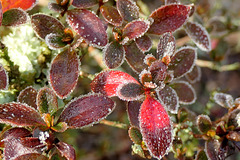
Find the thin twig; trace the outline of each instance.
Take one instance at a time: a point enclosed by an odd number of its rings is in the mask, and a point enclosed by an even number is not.
[[[124,129],[128,129],[128,125],[126,124],[114,121],[104,120],[100,121],[100,124],[104,124],[105,125],[114,127]]]

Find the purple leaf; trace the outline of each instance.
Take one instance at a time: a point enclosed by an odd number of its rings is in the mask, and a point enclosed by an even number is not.
[[[139,121],[138,117],[139,115],[140,109],[142,102],[140,101],[129,101],[127,104],[127,111],[129,120],[131,125],[134,126],[139,127]]]
[[[6,90],[8,87],[8,82],[9,84],[8,79],[8,75],[6,71],[2,65],[1,63],[0,66],[0,90]]]
[[[26,154],[19,156],[13,160],[48,160],[48,157],[45,156],[38,153],[29,153],[27,154]]]
[[[46,43],[50,49],[55,50],[59,49],[64,48],[67,44],[62,41],[63,37],[63,35],[59,35],[51,33],[49,34],[45,37],[45,39]]]
[[[148,31],[149,33],[154,34],[160,35],[166,32],[173,32],[177,29],[179,28],[185,23],[189,16],[192,6],[190,5],[170,4],[172,5],[167,5],[160,8],[153,12],[150,16],[154,21],[150,27],[150,28]]]
[[[232,96],[228,94],[222,93],[215,93],[213,99],[214,97],[215,102],[221,106],[226,108],[230,108],[234,107],[234,100]]]
[[[136,44],[141,51],[144,52],[148,52],[152,47],[152,41],[150,37],[146,35],[141,36],[143,37],[138,38],[135,40]]]
[[[88,10],[82,9],[75,9],[73,10],[69,10],[67,13],[67,19],[68,23],[73,29],[75,31],[85,40],[90,44],[101,48],[107,45],[108,40],[106,31],[103,23],[95,14]]]
[[[206,133],[210,130],[212,126],[212,122],[209,116],[205,115],[198,115],[196,122],[197,126],[199,131],[203,133]]]
[[[160,101],[160,103],[161,101],[163,105],[164,103],[164,105],[171,113],[176,114],[177,114],[179,106],[179,101],[176,91],[167,85],[162,89],[160,90],[157,89],[156,92]]]
[[[129,82],[130,83],[126,83],[118,86],[120,87],[117,88],[117,96],[121,99],[127,101],[131,101],[138,100],[144,96],[144,94],[143,96],[144,91],[142,87],[139,83]]]
[[[192,71],[186,74],[186,76],[187,80],[191,83],[197,83],[195,82],[200,81],[201,75],[201,68],[199,66],[195,65],[192,70]]]
[[[220,156],[219,158],[218,150],[220,146],[220,143],[216,140],[209,140],[205,142],[205,152],[206,154],[208,159],[211,160],[219,160]]]
[[[139,128],[135,127],[136,126],[131,126],[128,131],[129,136],[132,141],[136,144],[137,144],[141,145],[142,143],[142,136],[140,131]]]
[[[2,4],[0,2],[0,27],[2,24],[3,12],[2,8]]]
[[[67,97],[73,90],[75,87],[77,83],[80,70],[80,63],[76,52],[70,52],[67,50],[59,54],[53,59],[50,70],[50,83],[57,96],[62,99]]]
[[[125,21],[129,21],[129,22],[139,18],[139,9],[135,2],[131,0],[118,0],[116,6],[117,4],[117,8],[120,14],[123,18]]]
[[[17,99],[17,101],[21,103],[25,103],[34,108],[35,109],[37,109],[36,99],[37,97],[37,92],[34,88],[30,86],[31,87],[28,87],[21,91]]]
[[[46,125],[45,123],[38,112],[33,108],[27,105],[28,104],[24,104],[13,102],[12,103],[2,104],[0,104],[0,122],[2,123],[6,123],[15,126],[33,126]]]
[[[141,106],[139,118],[140,124],[140,128],[145,144],[153,157],[160,159],[166,154],[168,153],[171,147],[173,139],[173,136],[171,122],[170,118],[162,105],[156,100],[149,95],[147,95],[147,97]]]
[[[66,8],[56,3],[50,2],[48,4],[48,8],[53,11],[60,13],[64,12],[65,9]]]
[[[61,122],[65,122],[68,124],[69,128],[79,128],[84,127],[95,124],[96,123],[103,119],[108,115],[111,113],[115,106],[115,105],[114,101],[107,97],[99,94],[95,94],[91,95],[86,95],[75,99],[69,103],[68,103],[66,107],[61,114],[59,120]]]
[[[116,8],[112,6],[102,5],[100,8],[100,10],[105,20],[109,23],[115,26],[121,26],[123,21],[122,17],[121,16]]]
[[[31,132],[28,130],[24,128],[12,128],[10,129],[5,132],[4,133],[1,138],[2,138],[2,141],[5,141],[13,139],[26,137],[31,135]]]
[[[194,89],[193,88],[188,82],[184,81],[177,81],[179,82],[174,82],[174,83],[170,85],[176,92],[179,98],[179,103],[182,104],[193,104],[195,102],[196,98],[196,94]]]
[[[125,56],[125,52],[124,47],[117,42],[115,41],[113,41],[107,45],[103,52],[104,52],[103,59],[108,68],[112,69],[115,68],[119,67],[124,61]]]
[[[178,4],[179,2],[179,0],[165,0],[165,5],[170,4]]]
[[[237,115],[240,115],[240,109],[236,108],[238,109],[235,109],[231,112],[230,112],[227,123],[228,126],[233,126],[237,128],[238,126],[239,128],[239,116]]]
[[[76,158],[75,149],[70,145],[66,143],[62,142],[58,142],[56,145],[56,147],[61,154],[61,156],[66,158],[68,160],[75,160]]]
[[[196,49],[191,47],[183,47],[179,49],[171,59],[171,61],[168,67],[169,70],[173,70],[174,72],[174,78],[179,78],[190,72],[193,68],[195,64],[195,59],[196,61],[197,57]]]
[[[28,16],[26,12],[23,10],[19,8],[16,8],[8,10],[7,11],[3,13],[2,24],[4,26],[16,26],[14,27],[21,25],[21,24],[25,24],[28,20]]]
[[[94,5],[98,4],[98,0],[73,0],[72,3],[73,6],[78,8],[81,9],[93,7]]]
[[[205,28],[201,25],[195,22],[188,22],[185,24],[185,28],[186,32],[188,35],[201,50],[209,52],[210,50],[211,52],[211,42],[210,37],[208,33]]]
[[[161,84],[161,81],[164,81],[166,77],[167,73],[167,66],[166,64],[161,61],[163,60],[158,60],[154,62],[153,62],[149,68],[149,70],[151,73],[153,78],[153,82],[157,84],[159,84],[159,81]]]

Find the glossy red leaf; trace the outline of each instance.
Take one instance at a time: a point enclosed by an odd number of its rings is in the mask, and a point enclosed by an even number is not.
[[[171,59],[171,61],[169,65],[168,64],[168,69],[174,71],[174,78],[179,78],[192,71],[193,68],[195,64],[195,59],[196,61],[197,57],[196,49],[191,47],[183,47],[179,49]]]
[[[168,110],[169,111],[174,114],[177,114],[179,106],[179,101],[176,91],[167,85],[162,89],[160,90],[157,89],[156,92],[160,101],[160,103],[161,101],[163,105],[164,103],[164,105]]]
[[[75,149],[70,145],[66,143],[62,142],[58,142],[56,145],[56,147],[61,154],[61,156],[66,158],[68,160],[75,160],[76,158]]]
[[[139,9],[135,2],[131,0],[117,0],[117,8],[120,14],[123,18],[125,21],[129,21],[129,22],[139,18]]]
[[[185,28],[186,32],[188,35],[201,50],[209,52],[210,50],[211,52],[211,40],[209,35],[205,28],[201,25],[195,22],[188,22],[185,24]]]
[[[106,72],[102,72],[95,77],[91,83],[91,88],[93,92],[97,93],[101,93],[104,95],[112,97],[113,96],[117,96],[117,89],[119,85],[127,83],[132,82],[139,84],[139,82],[131,76],[128,74],[121,71],[104,71]]]
[[[6,71],[2,65],[1,63],[0,66],[0,90],[4,90],[8,88],[8,82],[9,84],[8,79],[8,75]]]
[[[206,133],[210,130],[212,126],[212,122],[209,116],[205,115],[198,115],[196,122],[197,126],[199,131],[203,133]]]
[[[27,105],[28,104],[24,104],[13,102],[12,103],[2,104],[0,104],[0,122],[3,123],[9,124],[15,126],[33,126],[46,125],[45,123],[38,112],[33,108]]]
[[[14,26],[12,27],[18,26],[22,24],[24,24],[28,21],[28,17],[27,13],[23,10],[19,8],[15,8],[17,9],[13,9],[7,10],[7,11],[3,13],[2,25],[5,26]]]
[[[112,6],[102,5],[100,8],[101,13],[106,21],[111,24],[115,26],[121,26],[123,21],[122,17],[121,16],[116,8]]]
[[[195,82],[200,81],[201,75],[201,68],[199,66],[195,65],[192,70],[192,71],[186,74],[186,76],[187,80],[191,83],[197,83]]]
[[[182,104],[193,104],[195,102],[196,98],[196,94],[194,89],[193,88],[188,82],[184,81],[177,81],[179,82],[174,82],[171,86],[176,92],[179,98],[179,103]]]
[[[140,20],[135,20],[129,23],[123,28],[122,32],[122,36],[123,40],[122,39],[122,44],[126,44],[128,41],[135,40],[135,39],[140,37],[144,35],[147,31],[149,29],[150,23],[148,21]]]
[[[166,33],[164,33],[160,38],[159,44],[158,44],[157,48],[157,52],[156,57],[161,60],[163,57],[167,56],[171,57],[174,53],[175,52],[176,44],[174,36],[173,37],[172,33],[168,32]]]
[[[50,2],[48,4],[48,8],[53,11],[60,13],[64,12],[65,9],[66,8],[56,3]]]
[[[166,154],[168,153],[171,147],[173,139],[173,136],[171,122],[170,118],[161,103],[160,103],[149,95],[148,94],[145,100],[142,104],[141,106],[139,118],[140,124],[140,128],[145,144],[153,157],[160,159]]]
[[[66,43],[65,43],[62,41],[63,37],[64,36],[60,35],[49,33],[51,34],[48,34],[45,38],[46,43],[50,49],[55,50],[63,48],[68,44]]]
[[[231,108],[234,107],[234,100],[232,96],[228,94],[222,93],[215,93],[213,98],[217,104],[218,104],[223,107],[227,108]]]
[[[139,120],[138,115],[139,117],[140,108],[142,104],[142,102],[140,101],[129,101],[127,104],[127,111],[129,120],[131,125],[134,126],[139,127]]]
[[[119,67],[124,61],[125,55],[125,51],[123,46],[117,42],[116,41],[112,41],[112,42],[108,44],[105,48],[103,52],[104,52],[103,59],[108,68],[112,69],[115,68]]]
[[[63,35],[64,34],[64,30],[65,28],[61,22],[55,18],[54,17],[39,13],[40,14],[34,14],[31,18],[31,23],[33,28],[35,32],[41,39],[45,40],[45,37],[49,34]]]
[[[98,4],[98,0],[73,0],[72,3],[73,6],[81,9],[85,8],[89,8],[94,6],[94,5]]]
[[[154,21],[150,27],[150,28],[148,31],[149,33],[154,34],[160,35],[166,32],[173,32],[177,29],[179,28],[185,23],[189,16],[191,9],[191,7],[193,6],[189,5],[172,4],[168,5],[161,7],[152,13],[150,16]]]
[[[153,78],[153,82],[157,84],[159,84],[159,81],[161,84],[161,81],[164,81],[167,75],[167,65],[162,62],[162,60],[158,60],[154,62],[153,62],[149,68],[149,72],[150,71]]]
[[[66,50],[56,56],[53,60],[51,64],[50,73],[50,83],[57,96],[62,99],[67,97],[73,90],[75,87],[77,83],[80,70],[80,63],[76,52],[70,52],[67,50]]]
[[[136,44],[141,51],[144,52],[148,52],[152,47],[152,41],[150,37],[146,35],[141,36],[140,38],[138,38],[135,40]]]
[[[135,127],[136,126],[131,126],[128,131],[129,136],[132,141],[136,144],[137,144],[141,145],[142,143],[142,136],[140,131],[139,128]]]
[[[26,154],[19,156],[13,160],[48,160],[48,157],[45,156],[41,154],[37,153],[30,153]]]
[[[141,50],[137,47],[136,43],[132,43],[129,45],[124,45],[125,53],[125,57],[128,63],[135,72],[139,73],[143,70],[147,68],[147,66],[144,62],[145,54],[141,52]]]
[[[68,23],[73,29],[75,31],[85,40],[91,45],[102,48],[103,47],[107,45],[108,40],[106,31],[103,23],[95,14],[88,10],[84,9],[76,9],[72,10],[69,10],[67,13],[67,19]]]
[[[20,92],[18,97],[17,100],[17,101],[21,103],[25,103],[34,108],[35,109],[37,109],[36,99],[37,97],[37,91],[32,87],[30,86],[26,88]]]
[[[15,8],[20,8],[24,10],[29,10],[33,8],[35,6],[37,2],[37,0],[26,0],[28,1],[22,0],[1,0],[2,4],[2,8],[3,12],[4,12],[10,9]]]
[[[65,122],[68,124],[69,128],[79,128],[84,127],[95,124],[96,123],[103,119],[111,113],[115,106],[115,102],[109,98],[103,95],[97,94],[93,94],[91,95],[87,95],[80,97],[79,97],[68,103],[66,107],[61,114],[59,120],[59,122]]]
[[[127,101],[132,101],[141,99],[144,95],[143,93],[144,93],[143,87],[138,83],[132,82],[128,82],[130,83],[126,83],[118,86],[120,87],[117,88],[117,96],[121,99]]]

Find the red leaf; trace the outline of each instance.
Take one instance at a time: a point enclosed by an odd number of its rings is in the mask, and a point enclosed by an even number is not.
[[[21,91],[17,99],[17,101],[21,103],[25,103],[34,108],[35,109],[37,109],[36,99],[37,97],[37,91],[32,87],[30,86]]]
[[[3,141],[4,141],[12,139],[21,138],[26,137],[31,135],[31,132],[28,130],[24,128],[12,128],[10,129],[5,132],[4,133],[2,137],[1,136],[2,140]]]
[[[131,82],[139,84],[137,80],[136,80],[131,76],[128,74],[121,71],[104,71],[106,72],[101,72],[101,73],[97,75],[91,83],[91,89],[96,93],[101,93],[107,96],[113,97],[111,96],[117,96],[117,89],[119,85]]]
[[[160,35],[166,32],[173,32],[177,29],[179,28],[185,23],[189,16],[191,9],[192,6],[190,5],[170,4],[172,5],[168,5],[161,7],[152,13],[150,16],[154,21],[150,27],[151,28],[147,31],[150,33]]]
[[[8,75],[6,71],[2,65],[0,63],[0,90],[4,90],[8,88]]]
[[[69,103],[68,103],[66,107],[61,114],[59,120],[59,122],[65,122],[68,124],[69,128],[79,128],[84,127],[95,124],[96,123],[103,119],[108,115],[111,113],[115,106],[115,105],[114,101],[107,97],[99,94],[95,94],[91,95],[86,95],[75,99]]]
[[[106,31],[103,23],[95,14],[88,10],[82,9],[75,9],[73,10],[69,10],[67,13],[67,19],[68,23],[79,35],[83,37],[84,41],[85,40],[92,45],[96,46],[101,48],[107,45],[108,40]]]
[[[200,80],[201,76],[201,68],[199,66],[195,65],[192,70],[192,71],[186,74],[186,76],[187,80],[191,83],[195,83]]]
[[[27,13],[23,10],[19,8],[15,8],[17,9],[11,9],[3,13],[2,25],[5,26],[18,26],[22,24],[24,24],[28,21],[28,17]]]
[[[58,142],[56,145],[56,147],[61,154],[63,158],[64,157],[68,160],[75,160],[76,158],[75,149],[70,145],[66,143],[62,142]]]
[[[139,117],[140,108],[142,104],[142,102],[140,101],[129,101],[127,104],[127,111],[129,120],[131,125],[138,127],[139,127],[139,120],[138,115]]]
[[[131,0],[118,0],[116,6],[117,4],[117,8],[120,14],[123,18],[124,20],[129,21],[129,22],[139,18],[139,9],[135,2]]]
[[[136,39],[136,44],[141,51],[144,52],[148,52],[152,47],[152,41],[150,37],[146,35],[145,35],[141,37]]]
[[[121,26],[123,21],[122,17],[121,16],[116,8],[112,6],[108,6],[104,5],[100,7],[100,10],[105,20],[109,23],[115,26]]]
[[[0,122],[2,123],[6,123],[15,126],[33,126],[46,125],[45,123],[38,112],[33,108],[27,105],[28,104],[24,104],[13,102],[12,103],[2,104],[0,104]]]
[[[142,104],[141,106],[139,118],[140,124],[140,128],[143,138],[143,140],[151,153],[155,158],[161,159],[164,155],[168,153],[173,141],[172,128],[170,118],[162,105],[156,100],[149,95],[148,94],[145,100]]]
[[[50,84],[57,95],[58,97],[62,99],[67,97],[73,90],[75,87],[77,83],[80,70],[79,65],[80,67],[80,63],[76,52],[70,52],[67,50],[59,54],[53,59],[50,70]]]
[[[186,32],[188,35],[201,50],[209,52],[210,50],[211,52],[211,40],[209,35],[205,28],[201,25],[195,22],[188,22],[185,24],[185,28]]]
[[[45,156],[38,153],[29,153],[27,154],[26,154],[19,156],[13,160],[49,160],[48,157]]]
[[[73,6],[78,8],[81,9],[85,8],[89,8],[97,4],[98,4],[98,0],[73,0],[72,3]]]
[[[24,10],[29,10],[31,9],[36,5],[37,1],[38,0],[26,0],[28,1],[24,0],[1,0],[2,4],[2,8],[3,12],[4,12],[10,9],[15,8],[20,8]]]

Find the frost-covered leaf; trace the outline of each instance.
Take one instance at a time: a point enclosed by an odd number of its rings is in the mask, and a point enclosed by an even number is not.
[[[107,97],[103,95],[97,94],[93,94],[91,95],[87,95],[80,97],[79,97],[68,103],[66,107],[61,114],[59,120],[59,122],[65,122],[68,124],[69,128],[79,128],[95,124],[96,123],[103,119],[108,115],[111,113],[115,106],[115,105],[114,101]]]
[[[220,145],[218,141],[216,140],[209,140],[205,142],[205,152],[207,156],[208,160],[219,160],[220,156],[219,158],[218,150]]]
[[[211,42],[210,37],[208,33],[205,28],[201,25],[195,22],[188,22],[185,24],[185,28],[186,32],[188,35],[201,50],[209,52],[210,50],[211,52]]]
[[[236,128],[240,126],[240,120],[239,122],[240,118],[240,109],[236,108],[238,109],[236,109],[230,113],[229,117],[228,118],[227,124],[228,126],[232,126],[236,127]]]
[[[97,4],[98,4],[98,0],[73,0],[72,3],[73,6],[81,9],[85,8],[89,8]]]
[[[80,63],[76,52],[70,52],[67,50],[66,50],[56,56],[53,60],[51,64],[50,73],[50,83],[57,96],[62,99],[67,97],[73,90],[75,87],[77,83],[80,70]]]
[[[18,26],[22,24],[24,24],[28,21],[28,17],[27,13],[23,10],[19,8],[16,8],[8,10],[7,11],[3,13],[2,25],[5,26]]]
[[[176,91],[167,85],[162,89],[160,90],[157,89],[156,92],[160,101],[161,102],[162,102],[169,111],[174,114],[177,114],[179,106],[179,102],[178,97]]]
[[[49,88],[45,87],[41,89],[40,89],[37,95],[37,107],[39,111],[42,115],[44,113],[48,113],[53,114],[56,110],[57,112],[58,107],[58,103],[56,94]]]
[[[35,109],[37,109],[36,99],[37,97],[37,92],[32,86],[26,88],[20,92],[18,97],[17,100],[17,101],[21,103],[25,103],[34,108]]]
[[[136,43],[132,43],[129,45],[124,45],[124,48],[126,52],[125,53],[125,57],[128,63],[132,68],[135,72],[140,73],[142,70],[147,68],[147,66],[144,62],[145,54],[141,52],[141,50],[137,47]]]
[[[166,32],[173,32],[177,29],[179,28],[185,23],[189,16],[191,9],[191,7],[193,6],[189,5],[172,4],[168,5],[161,7],[152,13],[150,16],[154,21],[150,27],[150,28],[148,31],[149,33],[154,34],[160,35]]]
[[[213,99],[214,97],[215,102],[221,106],[226,108],[230,108],[234,107],[234,100],[232,96],[228,94],[222,93],[215,93]]]
[[[65,9],[66,8],[56,3],[50,2],[48,4],[48,8],[53,11],[60,13],[64,12]]]
[[[115,26],[121,26],[123,21],[123,20],[117,9],[115,7],[106,5],[102,5],[100,8],[100,10],[105,20],[109,23]]]
[[[129,136],[132,141],[136,144],[137,144],[141,145],[142,141],[142,136],[140,131],[139,128],[135,127],[136,126],[131,126],[128,131]]]
[[[127,104],[127,111],[129,120],[131,125],[134,126],[139,127],[139,120],[138,116],[139,116],[140,109],[142,102],[140,101],[129,101]]]
[[[13,160],[48,160],[48,157],[45,156],[39,153],[29,153],[27,154],[26,154],[19,156]]]
[[[4,90],[8,88],[8,82],[9,84],[8,79],[8,75],[6,71],[2,65],[1,63],[0,66],[0,90]]]
[[[205,115],[199,115],[197,118],[196,123],[199,131],[203,133],[207,133],[211,128],[212,126],[212,122],[209,116]]]
[[[58,142],[56,145],[56,147],[61,154],[63,158],[64,157],[68,160],[75,160],[76,158],[75,149],[70,145],[66,143],[62,142]]]
[[[149,24],[150,25],[148,21],[140,20],[135,20],[129,23],[123,28],[122,32],[122,36],[123,40],[122,43],[125,44],[129,41],[134,40],[137,38],[141,37],[142,36],[146,33],[149,28]]]
[[[208,159],[204,150],[202,150],[202,149],[198,151],[196,157],[195,155],[195,160],[208,160]]]
[[[20,138],[26,137],[31,135],[31,132],[28,130],[24,128],[12,128],[10,129],[5,132],[4,133],[1,137],[2,141],[6,141],[11,139]]]
[[[2,24],[2,20],[3,16],[2,5],[0,1],[0,27]]]
[[[49,34],[63,35],[64,34],[64,30],[65,28],[61,22],[55,18],[54,17],[39,13],[40,14],[34,14],[31,18],[31,23],[35,32],[41,39],[45,40],[45,37]]]
[[[124,47],[117,42],[115,41],[113,41],[107,45],[103,52],[104,52],[103,59],[108,68],[112,69],[115,68],[119,67],[124,61],[125,56],[125,52]]]
[[[152,156],[156,158],[161,159],[164,155],[168,153],[171,147],[173,139],[173,136],[171,122],[170,118],[161,103],[160,103],[149,95],[148,94],[145,100],[142,104],[141,106],[139,118],[140,124],[140,129],[142,134],[143,140],[145,144],[151,153]]]
[[[184,81],[177,81],[179,82],[174,82],[174,83],[170,85],[176,92],[179,98],[179,103],[182,104],[193,104],[195,102],[196,98],[196,94],[194,89],[193,88],[188,82]]]
[[[129,21],[129,22],[139,18],[139,9],[135,2],[131,0],[117,0],[117,8],[120,14],[123,18],[125,21]]]
[[[240,133],[237,131],[229,131],[229,132],[226,136],[227,139],[231,141],[234,141],[239,142],[240,140]]]
[[[159,82],[164,81],[166,77],[167,73],[167,65],[162,62],[162,60],[158,60],[154,62],[153,62],[149,68],[149,70],[151,73],[153,78],[153,82],[157,84],[159,84]]]
[[[200,80],[201,76],[201,68],[199,66],[195,65],[192,70],[192,71],[186,74],[186,76],[187,80],[191,83],[195,83]]]
[[[64,36],[60,35],[49,33],[51,34],[48,34],[45,38],[46,43],[50,49],[55,50],[59,49],[64,48],[67,44],[62,41],[63,37]]]
[[[171,59],[171,61],[168,67],[169,70],[173,70],[174,72],[174,78],[179,78],[183,76],[192,70],[195,64],[195,61],[197,57],[196,49],[191,47],[183,47],[179,49]]]
[[[152,47],[152,41],[150,37],[146,35],[141,36],[143,37],[138,38],[135,40],[136,44],[141,51],[144,52],[148,52]]]
[[[174,54],[176,46],[176,44],[174,36],[173,37],[172,33],[168,32],[166,33],[164,33],[160,38],[159,44],[158,44],[157,48],[157,52],[156,57],[161,60],[162,58],[166,56],[170,56],[170,57]]]
[[[84,9],[73,9],[75,10],[71,10],[67,11],[67,21],[68,23],[73,29],[75,31],[85,40],[92,45],[96,46],[101,48],[107,45],[108,40],[106,31],[103,23],[95,14],[88,10]]]
[[[139,75],[139,79],[142,85],[147,88],[155,88],[158,86],[156,84],[152,82],[152,75],[150,71],[144,69]]]
[[[179,3],[179,0],[165,0],[165,5],[170,4],[172,4],[177,3],[175,4]]]
[[[2,6],[2,8],[3,12],[4,12],[10,9],[15,8],[20,8],[24,10],[29,10],[33,8],[31,7],[34,7],[38,1],[36,0],[26,0],[28,1],[24,0],[1,0]]]
[[[27,105],[28,104],[24,104],[13,102],[12,103],[2,104],[0,104],[0,122],[2,123],[6,123],[15,126],[33,126],[46,125],[45,123],[38,112],[33,108]]]
[[[125,83],[121,85],[120,84],[118,88],[117,89],[117,96],[121,99],[127,101],[131,101],[138,100],[143,97],[144,90],[143,90],[142,86],[138,83],[132,82],[128,82],[130,83]]]
[[[144,63],[148,65],[148,66],[152,66],[150,65],[158,59],[154,58],[156,57],[151,54],[147,54],[144,59]]]

